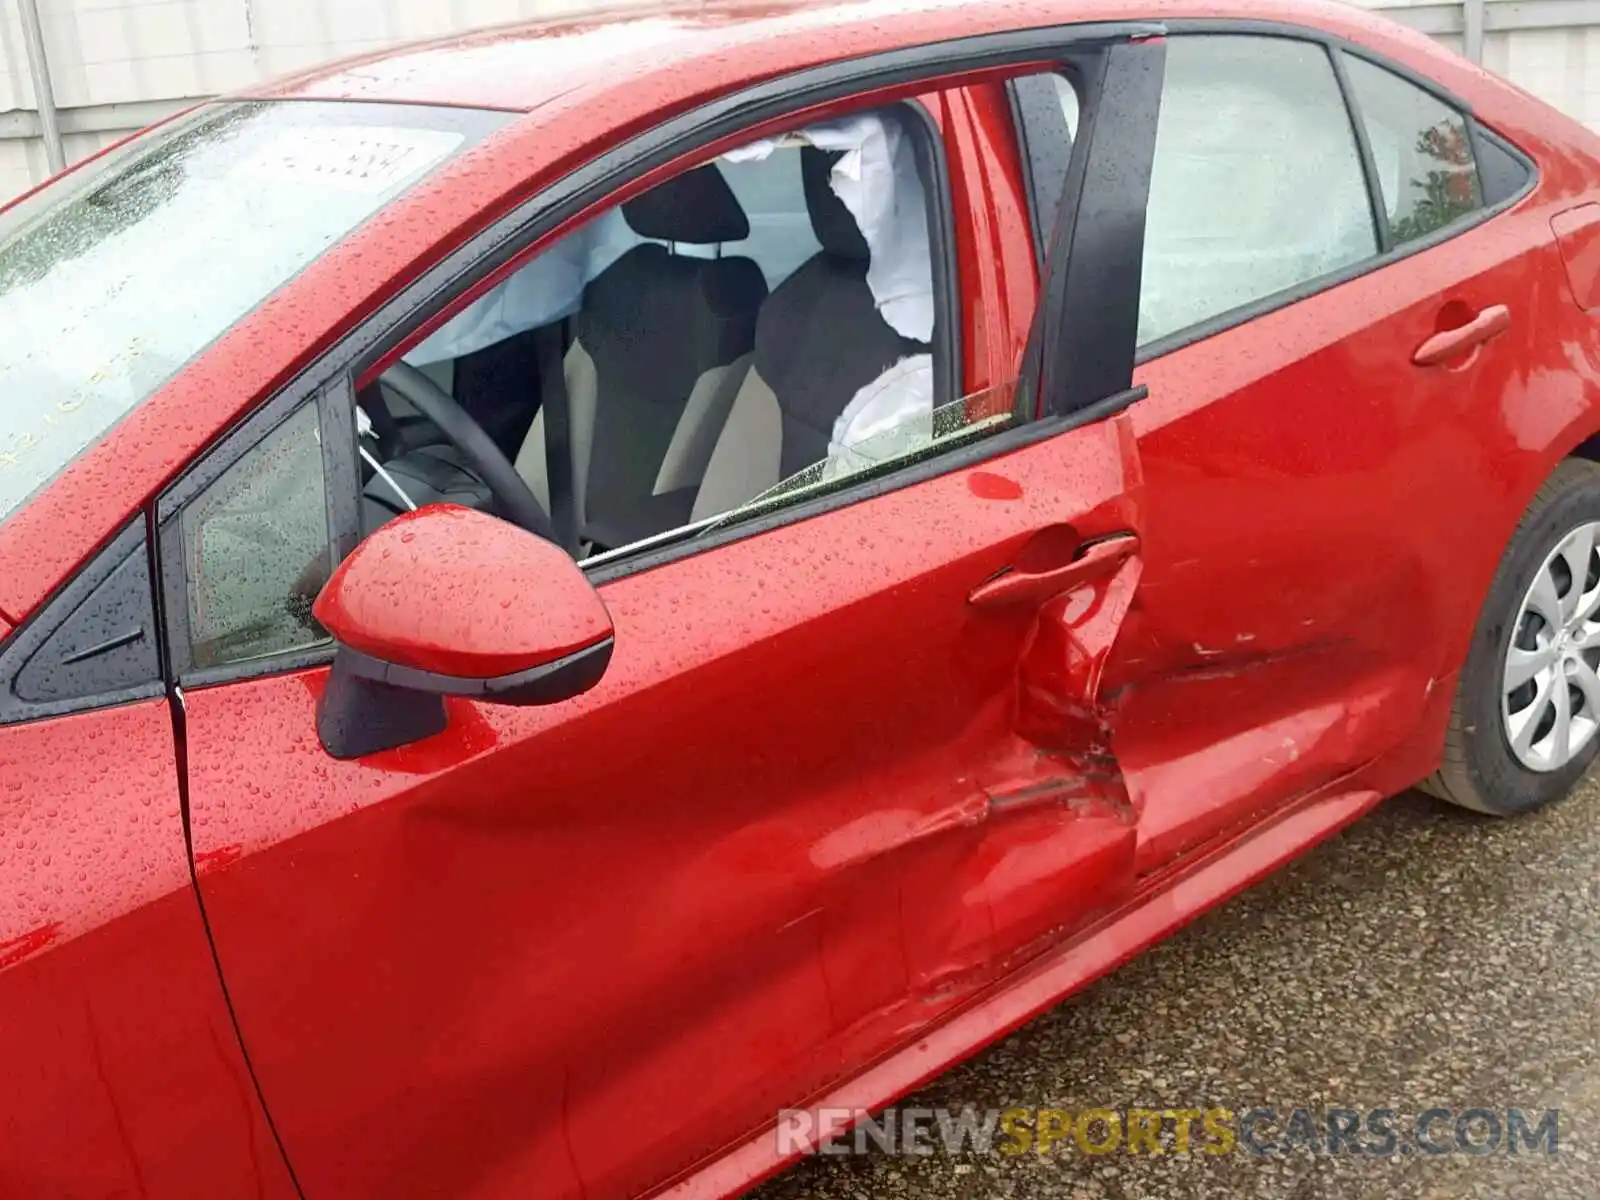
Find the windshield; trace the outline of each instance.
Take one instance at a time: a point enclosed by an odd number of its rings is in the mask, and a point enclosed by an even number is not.
[[[510,114],[397,105],[291,101],[218,103],[151,132],[47,186],[0,215],[0,518],[6,516],[205,348],[323,252],[440,164],[511,119]]]

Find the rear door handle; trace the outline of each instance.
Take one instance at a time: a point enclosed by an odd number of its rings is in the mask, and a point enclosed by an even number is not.
[[[1473,319],[1462,326],[1434,334],[1418,346],[1412,357],[1413,364],[1420,366],[1433,366],[1457,357],[1505,332],[1510,326],[1510,313],[1506,305],[1493,305],[1485,308]]]
[[[1109,574],[1138,549],[1138,537],[1131,533],[1121,533],[1093,542],[1071,561],[1061,566],[1038,571],[1021,571],[1013,567],[975,587],[969,594],[969,603],[977,607],[996,608],[1017,604],[1038,603],[1096,580]]]

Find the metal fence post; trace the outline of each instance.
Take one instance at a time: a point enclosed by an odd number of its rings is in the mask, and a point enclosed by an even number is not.
[[[1483,61],[1483,51],[1485,24],[1485,0],[1462,0],[1463,14],[1463,55],[1474,63],[1481,65]]]
[[[37,0],[18,0],[22,26],[42,140],[49,172],[53,175],[63,171],[66,164]]]

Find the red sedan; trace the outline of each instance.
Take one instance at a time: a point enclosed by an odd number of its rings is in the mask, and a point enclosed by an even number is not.
[[[1407,786],[1505,816],[1560,799],[1600,749],[1600,140],[1419,36],[1343,6],[1298,0],[869,1],[669,11],[490,32],[343,64],[193,110],[81,165],[0,213],[0,1193],[30,1197],[724,1196],[778,1169],[798,1146],[774,1135],[782,1107],[875,1109],[993,1040]]]

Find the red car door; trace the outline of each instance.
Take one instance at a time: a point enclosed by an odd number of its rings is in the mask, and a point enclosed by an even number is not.
[[[162,558],[179,673],[195,867],[232,1005],[286,1152],[308,1194],[622,1196],[660,1182],[890,1049],[1015,963],[1130,895],[1136,834],[1097,700],[1100,672],[1140,578],[1140,469],[1128,412],[1137,272],[1114,269],[1138,249],[1112,210],[1143,204],[1161,46],[1102,40],[1083,52],[1107,86],[1099,162],[1075,161],[1056,260],[1020,405],[1005,384],[958,403],[968,425],[994,428],[888,477],[727,531],[696,548],[595,575],[615,630],[615,656],[594,691],[549,708],[518,709],[452,699],[445,733],[363,758],[334,760],[318,741],[316,709],[328,675],[326,644],[265,642],[267,653],[233,660],[213,631],[235,580],[207,565],[251,519],[270,511],[275,546],[327,536],[346,550],[355,498],[348,365],[318,394],[284,393],[162,499]],[[955,191],[956,240],[970,246],[986,197]],[[303,562],[240,558],[239,573],[293,578]],[[969,379],[1011,348],[968,344]],[[929,51],[930,73],[960,61],[959,45]],[[976,144],[945,129],[947,153]],[[983,178],[973,161],[955,179]]]
[[[1504,212],[1531,184],[1531,166],[1508,144],[1476,127],[1461,101],[1433,93],[1387,66],[1320,41],[1177,23],[1171,30],[1145,245],[1138,377],[1150,395],[1132,414],[1148,481],[1146,568],[1139,607],[1106,677],[1119,696],[1119,750],[1140,821],[1139,871],[1147,872],[1274,807],[1338,780],[1405,742],[1454,690],[1451,675],[1527,486],[1503,422],[1541,322],[1537,279],[1559,280],[1540,215]],[[1430,358],[1437,335],[1487,315],[1484,337]],[[1509,313],[1509,329],[1492,322],[1498,308]],[[1401,786],[1429,768],[1420,758]]]
[[[0,644],[0,1056],[6,1075],[0,1094],[0,1195],[33,1198],[123,1196],[288,1196],[294,1193],[240,1053],[186,862],[177,755],[157,651],[156,623],[142,520],[84,566],[46,606]]]

